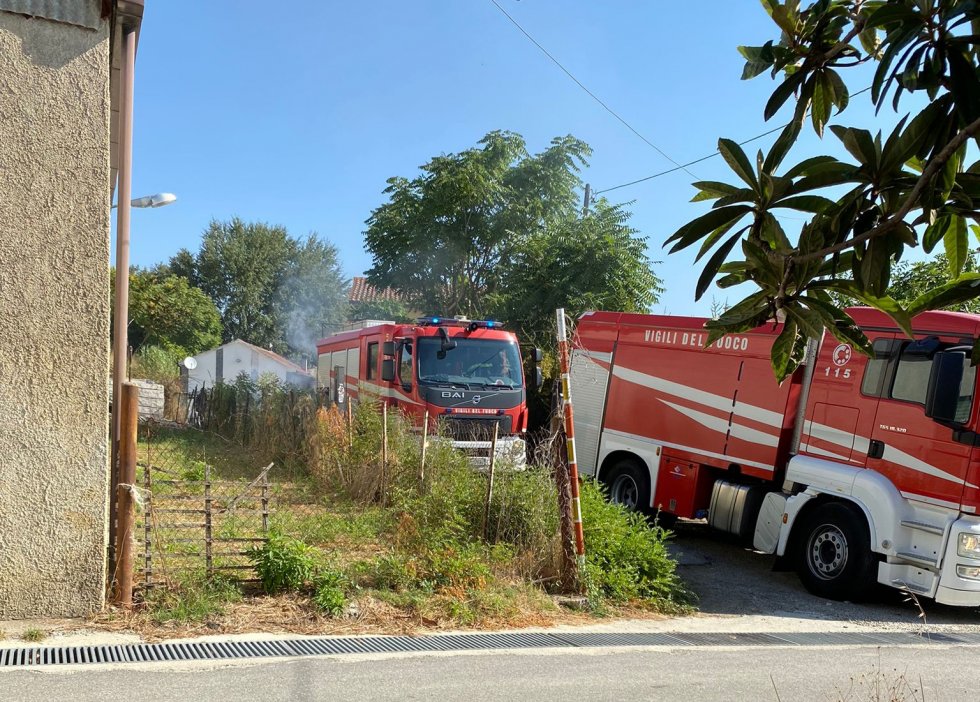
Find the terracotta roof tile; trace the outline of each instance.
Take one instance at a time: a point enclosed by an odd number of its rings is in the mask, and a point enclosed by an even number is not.
[[[380,290],[369,284],[366,277],[358,277],[353,277],[349,297],[350,303],[361,302],[372,302],[381,300],[388,301],[402,301],[402,296],[395,290],[391,288],[386,288]]]

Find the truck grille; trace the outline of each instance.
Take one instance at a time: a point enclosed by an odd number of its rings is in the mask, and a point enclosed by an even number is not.
[[[442,425],[448,437],[460,441],[491,441],[494,423],[498,425],[498,437],[509,435],[512,431],[512,422],[510,416],[502,416],[487,418],[460,418],[448,416],[443,419]]]

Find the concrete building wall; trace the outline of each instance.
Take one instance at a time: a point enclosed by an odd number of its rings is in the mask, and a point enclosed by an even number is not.
[[[0,450],[0,619],[42,616],[75,616],[97,610],[104,601],[108,481],[107,392],[109,321],[109,22],[92,29],[0,11]]]
[[[242,372],[255,382],[264,374],[271,373],[285,383],[301,388],[308,388],[314,386],[314,378],[312,374],[298,372],[294,366],[285,364],[238,340],[234,340],[217,348],[206,351],[194,357],[198,362],[194,370],[188,372],[188,392],[203,386],[212,387],[218,380],[231,385]],[[219,373],[218,364],[218,350],[221,351],[221,368]]]

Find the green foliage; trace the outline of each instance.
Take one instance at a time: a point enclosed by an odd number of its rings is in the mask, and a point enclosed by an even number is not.
[[[890,287],[892,297],[908,308],[917,299],[952,282],[948,262],[944,254],[939,254],[932,259],[913,263],[903,261],[895,267]],[[980,314],[980,299],[974,298],[946,306],[949,310]],[[975,272],[977,268],[975,252],[968,252],[963,268],[964,272]]]
[[[691,597],[685,589],[676,573],[676,565],[666,548],[667,532],[657,526],[650,526],[641,515],[607,501],[599,485],[587,480],[582,486],[581,495],[586,547],[586,567],[590,598],[593,607],[605,599],[614,603],[645,602],[664,611],[681,611],[687,607]]]
[[[28,627],[21,636],[22,640],[29,642],[39,642],[47,638],[48,634],[44,630],[33,627]]]
[[[980,198],[980,162],[967,165],[967,143],[980,133],[980,77],[977,70],[978,48],[973,36],[980,25],[980,9],[972,2],[821,0],[801,6],[800,0],[763,0],[763,5],[780,31],[780,40],[738,49],[745,59],[744,80],[767,72],[782,79],[763,111],[767,121],[795,96],[794,114],[769,152],[750,159],[733,140],[719,139],[719,151],[740,182],[735,184],[699,181],[694,201],[713,201],[712,209],[681,227],[667,240],[672,252],[699,244],[698,261],[709,254],[695,292],[700,299],[718,275],[720,288],[750,281],[759,290],[733,305],[710,324],[709,344],[722,335],[746,330],[773,318],[780,309],[789,320],[771,358],[775,374],[781,380],[798,366],[806,340],[827,331],[868,353],[870,343],[838,305],[841,296],[884,311],[907,333],[911,314],[980,297],[976,275],[962,274],[967,261],[967,220],[977,221]],[[881,111],[890,95],[896,112],[905,93],[920,93],[926,105],[901,119],[890,135],[830,123],[834,109],[839,116],[851,101],[842,75],[847,67],[877,63],[869,99]],[[901,303],[893,297],[893,270],[907,248],[918,247],[920,238],[927,254],[942,240],[951,281],[941,292]],[[781,165],[799,136],[807,116],[820,137],[827,126],[851,157],[849,162],[826,156],[814,156],[785,169]],[[793,240],[778,221],[781,210],[802,213],[808,219]]]
[[[346,589],[348,585],[346,577],[339,571],[326,568],[322,568],[317,573],[314,584],[315,588],[312,600],[315,607],[319,611],[335,617],[343,614],[347,605]]]
[[[301,541],[272,531],[267,542],[260,548],[251,549],[249,555],[266,592],[273,594],[285,591],[295,591],[303,589],[312,579],[317,570],[317,552],[311,547]]]
[[[505,319],[520,331],[522,344],[551,347],[554,341],[554,310],[562,306],[574,318],[586,310],[609,309],[633,312],[646,312],[663,291],[660,279],[653,273],[646,255],[646,239],[628,224],[630,215],[621,207],[600,199],[593,203],[593,211],[587,218],[572,214],[556,219],[537,235],[523,239],[502,269],[505,285],[495,299],[495,316]]]
[[[282,353],[312,353],[315,340],[326,326],[341,323],[347,313],[346,290],[347,283],[341,272],[336,248],[312,235],[304,239],[293,238],[283,227],[259,222],[246,222],[234,217],[230,222],[212,221],[203,235],[200,249],[197,255],[183,249],[171,259],[168,270],[200,287],[217,305],[224,327],[222,340],[240,339]]]
[[[591,152],[586,144],[570,136],[554,139],[548,149],[539,154],[529,155],[523,138],[514,133],[497,131],[486,134],[477,147],[460,153],[437,156],[422,167],[423,174],[411,180],[399,177],[388,179],[388,202],[373,211],[364,237],[374,263],[368,274],[372,285],[396,288],[425,313],[477,315],[484,310],[484,298],[504,289],[498,267],[509,258],[522,240],[543,230],[551,221],[572,215],[576,208],[577,171]]]
[[[147,595],[147,602],[153,621],[159,624],[170,622],[197,622],[211,619],[223,613],[227,604],[240,601],[242,596],[239,584],[230,579],[216,576],[208,579],[202,575],[192,575],[181,581],[166,587],[153,588]]]
[[[374,300],[372,301],[359,301],[351,303],[348,317],[351,321],[366,320],[389,320],[400,323],[410,323],[415,321],[408,304],[398,300]]]
[[[165,384],[176,380],[180,377],[179,364],[183,356],[160,346],[145,346],[133,355],[130,366],[130,375],[135,378],[151,380]]]
[[[192,285],[187,279],[172,274],[165,268],[143,270],[133,267],[129,277],[129,344],[139,350],[156,347],[164,350],[172,357],[178,359],[212,348],[221,343],[221,318],[215,305],[202,290]],[[111,279],[113,287],[115,283],[113,270]]]

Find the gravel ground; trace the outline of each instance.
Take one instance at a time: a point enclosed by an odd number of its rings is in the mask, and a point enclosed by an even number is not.
[[[894,589],[882,586],[868,601],[860,603],[834,602],[813,596],[806,591],[794,572],[774,571],[775,558],[740,546],[729,539],[712,531],[703,522],[679,522],[671,548],[679,562],[679,572],[689,586],[699,597],[698,606],[703,616],[721,619],[732,617],[765,619],[771,630],[788,630],[802,627],[818,629],[857,626],[874,628],[911,629],[922,626],[919,608],[905,600],[906,595]],[[943,606],[930,600],[922,600],[926,623],[932,628],[980,631],[980,609]],[[787,626],[777,626],[784,621]]]

